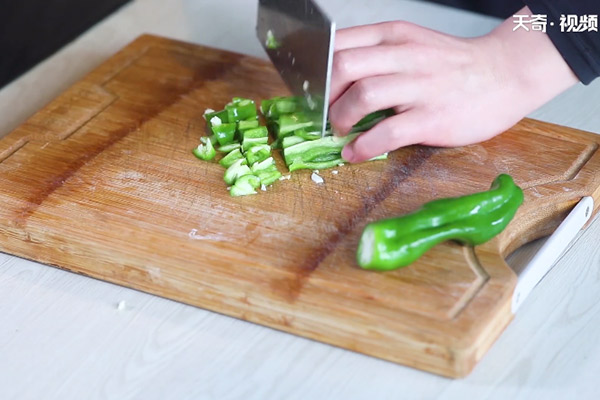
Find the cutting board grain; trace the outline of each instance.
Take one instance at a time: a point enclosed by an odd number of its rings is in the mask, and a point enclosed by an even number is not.
[[[316,185],[305,170],[255,196],[231,199],[222,180],[223,170],[218,164],[199,161],[190,153],[205,133],[204,108],[222,108],[234,95],[259,99],[288,93],[270,64],[250,57],[151,36],[142,36],[84,78],[0,141],[0,250],[67,270],[130,287],[384,359],[452,377],[464,376],[470,371],[511,320],[510,301],[517,277],[503,260],[508,253],[524,243],[550,233],[582,196],[591,195],[600,203],[600,140],[596,135],[526,119],[506,133],[482,144],[452,149],[413,147],[395,151],[388,160],[338,168],[340,174],[322,171],[325,185]],[[386,273],[365,272],[356,267],[354,255],[360,232],[369,221],[414,210],[424,202],[443,196],[460,195],[487,189],[495,176],[502,172],[510,173],[525,190],[525,202],[514,220],[502,235],[475,249],[451,243],[440,244],[408,268]]]

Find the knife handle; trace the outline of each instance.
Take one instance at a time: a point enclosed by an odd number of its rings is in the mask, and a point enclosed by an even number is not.
[[[516,313],[527,297],[535,287],[551,269],[556,261],[591,217],[594,206],[594,202],[593,198],[588,196],[583,198],[573,209],[550,237],[546,241],[540,249],[520,273],[518,277],[517,282],[512,299],[512,314]]]

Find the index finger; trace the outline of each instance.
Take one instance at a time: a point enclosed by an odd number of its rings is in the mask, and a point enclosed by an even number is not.
[[[404,22],[394,21],[351,27],[338,30],[335,37],[335,51],[345,50],[352,48],[376,46],[385,43],[397,43],[407,40],[412,24]]]

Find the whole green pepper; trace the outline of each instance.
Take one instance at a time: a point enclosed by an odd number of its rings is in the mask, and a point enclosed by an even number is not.
[[[463,244],[474,246],[487,242],[504,230],[523,201],[523,192],[508,174],[500,174],[492,183],[490,190],[460,197],[441,199],[427,203],[413,213],[398,217],[381,220],[368,224],[363,231],[357,250],[357,261],[362,268],[383,271],[395,269],[409,265],[435,245],[448,240],[454,240]]]

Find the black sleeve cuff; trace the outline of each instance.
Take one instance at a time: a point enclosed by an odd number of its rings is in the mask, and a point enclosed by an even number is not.
[[[557,49],[581,82],[587,85],[600,75],[600,32],[561,32],[560,21],[561,16],[570,14],[579,16],[586,15],[598,15],[600,11],[600,1],[596,0],[524,0],[525,4],[530,8],[532,14],[538,14],[547,15],[547,33]]]

